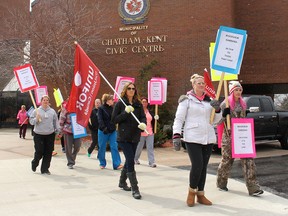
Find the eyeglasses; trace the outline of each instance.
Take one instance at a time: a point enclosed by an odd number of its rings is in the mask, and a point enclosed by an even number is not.
[[[131,90],[135,91],[135,88],[131,87],[128,87],[127,90]]]

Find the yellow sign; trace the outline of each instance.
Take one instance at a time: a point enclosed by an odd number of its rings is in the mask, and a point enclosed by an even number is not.
[[[57,91],[55,88],[53,94],[56,102],[56,106],[58,107],[61,106],[61,105],[63,101],[63,98],[60,90],[58,87]]]
[[[214,81],[219,81],[221,76],[222,71],[217,71],[211,68],[211,67],[210,65],[211,76],[211,80]],[[236,80],[238,79],[238,75],[237,74],[225,73],[224,80]],[[211,64],[213,57],[214,52],[215,44],[216,43],[212,42],[211,41],[209,49],[210,63]]]

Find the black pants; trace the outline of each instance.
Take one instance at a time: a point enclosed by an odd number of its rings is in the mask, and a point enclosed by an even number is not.
[[[98,130],[91,130],[92,142],[89,148],[88,149],[88,153],[91,154],[95,148],[97,144],[97,150],[99,146],[98,145]]]
[[[52,155],[52,154],[54,147],[55,133],[53,133],[49,135],[42,135],[34,133],[34,147],[35,149],[34,158],[32,161],[32,165],[36,167],[38,166],[40,160],[42,159],[41,169],[41,173],[48,171],[50,166]]]
[[[125,142],[118,142],[118,146],[122,149],[125,157],[125,162],[124,166],[127,170],[127,172],[131,172],[135,171],[135,161],[134,163],[135,154],[137,146],[137,143]]]
[[[24,139],[26,135],[27,125],[29,124],[24,124],[21,126],[20,124],[19,133],[20,138],[23,137]]]
[[[192,165],[191,167],[190,174],[189,183],[191,188],[196,189],[198,188],[199,191],[204,191],[205,183],[206,181],[207,167],[212,151],[213,144],[204,145],[200,144],[192,143],[186,143],[187,149],[188,154]]]

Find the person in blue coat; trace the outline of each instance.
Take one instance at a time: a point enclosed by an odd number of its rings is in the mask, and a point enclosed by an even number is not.
[[[113,99],[113,95],[107,94],[103,94],[102,99],[102,101],[103,105],[98,108],[98,122],[99,126],[98,131],[98,145],[99,143],[98,155],[97,157],[100,163],[100,168],[102,169],[106,168],[107,163],[106,160],[105,156],[106,150],[106,145],[109,140],[110,149],[112,157],[113,169],[116,170],[122,169],[123,165],[121,164],[121,160],[118,148],[118,144],[116,141],[117,134],[116,130],[116,126],[111,120],[113,110],[113,106],[114,102]]]

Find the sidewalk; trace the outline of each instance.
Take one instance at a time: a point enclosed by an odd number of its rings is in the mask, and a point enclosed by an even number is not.
[[[187,207],[185,203],[188,189],[188,171],[178,169],[164,165],[168,163],[177,165],[185,163],[189,164],[187,156],[181,152],[174,152],[172,148],[156,149],[157,168],[150,168],[145,160],[141,160],[141,165],[136,166],[137,175],[142,196],[142,200],[135,200],[130,193],[117,188],[120,171],[112,170],[110,152],[107,153],[107,169],[100,171],[96,157],[96,150],[90,159],[86,155],[86,149],[82,148],[77,160],[74,170],[67,169],[65,156],[60,150],[60,146],[56,145],[58,155],[53,157],[50,170],[52,175],[41,175],[38,168],[34,174],[31,170],[31,161],[34,150],[31,135],[25,140],[18,138],[18,129],[0,129],[0,167],[1,173],[0,186],[0,193],[2,198],[0,202],[0,211],[2,216],[40,216],[59,216],[78,216],[99,215],[108,216],[113,215],[122,216],[136,216],[140,215],[153,216],[169,215],[174,216],[179,215],[183,216],[192,214],[222,216],[227,215],[253,215],[257,216],[272,215],[288,215],[288,200],[272,194],[266,191],[261,197],[248,197],[245,185],[232,179],[229,182],[229,192],[219,192],[215,185],[216,179],[215,175],[207,175],[206,190],[207,197],[213,202],[213,206],[205,206],[197,204],[193,207]],[[142,152],[143,156],[146,156],[146,152]],[[124,160],[122,152],[120,157]]]

